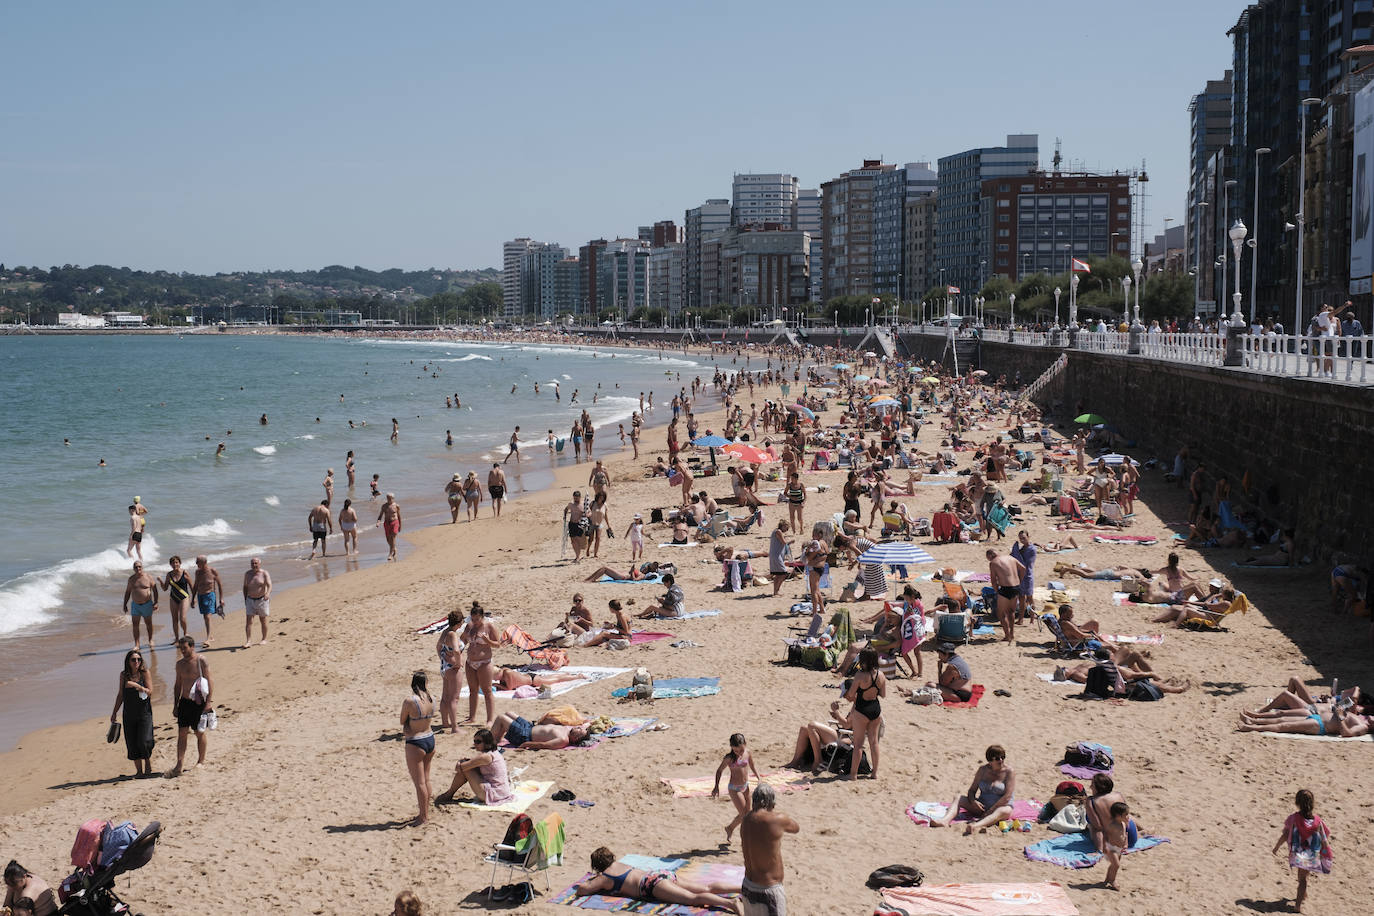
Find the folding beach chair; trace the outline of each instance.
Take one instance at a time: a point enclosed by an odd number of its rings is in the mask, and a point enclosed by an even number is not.
[[[1043,613],[1040,618],[1054,637],[1055,643],[1051,650],[1056,655],[1063,657],[1080,657],[1087,649],[1086,641],[1076,643],[1068,638],[1063,631],[1057,616],[1051,613]]]
[[[1073,521],[1080,521],[1085,522],[1090,521],[1083,512],[1077,500],[1074,496],[1067,494],[1061,494],[1058,499],[1057,506],[1058,514],[1067,517]]]
[[[547,647],[517,625],[512,624],[502,631],[502,639],[526,654],[532,659],[546,665],[552,669],[556,669],[566,666],[570,660],[568,654],[564,649]]]
[[[966,608],[957,612],[936,612],[936,640],[941,642],[968,643],[971,638],[973,627],[973,620],[971,612]]]
[[[562,865],[564,846],[564,828],[562,815],[555,813],[549,815],[537,824],[531,824],[527,815],[517,815],[502,842],[493,844],[493,852],[484,858],[484,863],[492,863],[493,869],[488,895],[490,901],[495,890],[497,870],[507,868],[507,884],[518,870],[526,882],[537,872],[544,872],[546,894],[551,888],[547,871],[550,865]],[[510,837],[511,830],[524,835],[518,838]]]
[[[957,602],[961,608],[968,610],[972,609],[973,601],[966,588],[960,583],[950,580],[946,580],[941,583],[946,595]]]
[[[1224,619],[1231,614],[1238,612],[1243,614],[1248,613],[1249,607],[1248,600],[1244,593],[1238,592],[1226,610],[1221,612],[1205,611],[1197,611],[1198,616],[1188,616],[1182,621],[1182,625],[1197,629],[1208,630],[1219,630]]]

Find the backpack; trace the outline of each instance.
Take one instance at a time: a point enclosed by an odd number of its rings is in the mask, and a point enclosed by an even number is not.
[[[867,886],[874,889],[919,886],[923,883],[924,875],[920,870],[912,866],[897,864],[880,868],[872,872],[867,879]]]
[[[139,831],[131,822],[126,820],[116,825],[107,823],[101,834],[100,845],[99,868],[105,868],[117,861],[121,858],[126,850],[138,837]]]
[[[650,514],[650,519],[651,523],[662,523],[664,520],[664,512],[662,508],[652,508]]]
[[[1100,698],[1111,698],[1115,695],[1114,684],[1105,667],[1100,665],[1095,665],[1087,674],[1084,689],[1085,694]]]
[[[822,761],[825,765],[828,772],[838,775],[849,774],[852,763],[852,746],[843,744],[828,744],[822,748]],[[862,775],[869,775],[872,771],[865,751],[861,757],[858,773]]]
[[[103,819],[93,819],[86,822],[81,826],[71,851],[71,862],[73,866],[88,873],[93,872],[99,855],[102,835],[110,823]]]

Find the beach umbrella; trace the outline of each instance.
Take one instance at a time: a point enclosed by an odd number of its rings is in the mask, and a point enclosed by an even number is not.
[[[871,377],[867,375],[857,375],[854,377],[854,381],[859,382],[865,382],[869,381]]]
[[[870,402],[869,405],[871,408],[882,409],[887,409],[896,408],[900,406],[899,402],[891,398],[882,398],[878,400]]]
[[[923,371],[920,366],[908,366],[907,369],[908,372],[914,374]]]
[[[801,404],[787,404],[787,408],[814,422],[816,419],[816,414],[808,408]]]
[[[1127,456],[1115,453],[1110,453],[1099,457],[1104,462],[1109,466],[1121,465],[1127,461],[1130,461],[1132,465],[1138,465],[1138,462],[1132,459]]]
[[[730,440],[712,434],[708,434],[689,441],[691,445],[698,447],[705,447],[709,449],[710,456],[713,468],[717,464],[716,460],[715,449],[730,444]]]
[[[842,363],[837,363],[833,365],[833,369],[840,370],[847,370],[851,368],[850,364]]]
[[[732,443],[722,448],[723,452],[745,462],[760,465],[770,463],[776,460],[768,452],[747,443]]]
[[[939,384],[939,379],[932,377],[928,377],[922,380],[924,385],[932,387]]]
[[[971,374],[975,376],[985,376],[988,374],[986,370],[983,370],[974,370]]]
[[[1081,424],[1096,424],[1105,423],[1106,419],[1094,413],[1085,413],[1075,418],[1073,422]]]
[[[899,565],[934,562],[934,557],[922,548],[907,542],[893,542],[876,545],[863,553],[858,559],[859,564],[870,565]]]

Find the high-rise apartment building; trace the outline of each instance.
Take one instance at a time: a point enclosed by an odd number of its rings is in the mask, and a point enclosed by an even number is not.
[[[719,269],[716,275],[716,298],[733,306],[774,309],[802,305],[808,301],[810,292],[809,273],[810,240],[807,233],[770,223],[729,228],[719,239]]]
[[[817,302],[822,301],[822,271],[823,230],[822,197],[819,189],[801,189],[798,193],[796,212],[795,229],[808,233],[809,239],[809,280],[810,284],[809,301]]]
[[[983,184],[983,207],[990,233],[987,277],[999,275],[1015,280],[1037,272],[1056,274],[1069,271],[1072,258],[1104,257],[1111,252],[1128,258],[1130,250],[1131,205],[1130,178],[1126,174],[1054,173],[1036,172],[986,180]]]
[[[599,312],[601,299],[600,280],[600,263],[601,256],[608,243],[606,239],[595,239],[580,247],[578,260],[580,273],[579,291],[582,298],[577,314],[594,316]]]
[[[714,302],[706,302],[703,293],[703,245],[709,239],[717,236],[730,226],[731,210],[730,201],[725,199],[710,199],[698,207],[686,210],[684,216],[684,247],[683,268],[684,307],[695,309],[712,306]]]
[[[921,294],[925,290],[910,290],[906,284],[906,273],[904,269],[906,203],[919,197],[936,195],[938,178],[927,162],[915,162],[881,174],[875,179],[873,209],[873,293],[896,295],[902,299]]]
[[[640,308],[646,307],[649,285],[648,280],[649,244],[637,239],[616,239],[606,244],[597,254],[597,312],[610,311],[623,318]]]
[[[1262,315],[1281,311],[1295,300],[1293,248],[1283,229],[1284,222],[1296,222],[1299,105],[1304,98],[1326,99],[1343,77],[1342,56],[1348,49],[1374,41],[1374,5],[1367,0],[1260,0],[1247,6],[1227,34],[1233,39],[1231,153],[1226,176],[1238,181],[1231,195],[1232,222],[1239,213],[1258,242],[1258,257],[1241,259],[1243,300],[1249,302],[1249,268],[1258,263],[1258,310]],[[1254,192],[1259,187],[1258,223],[1254,227]],[[1321,117],[1321,109],[1315,105],[1309,113],[1309,125]],[[1255,149],[1268,147],[1273,151],[1256,159]],[[1309,273],[1304,282],[1315,280]]]
[[[908,199],[905,205],[904,243],[905,299],[920,299],[937,281],[935,267],[937,194],[933,193]]]
[[[1227,149],[1230,133],[1232,97],[1232,73],[1228,69],[1221,80],[1208,80],[1202,91],[1193,96],[1188,108],[1190,121],[1189,163],[1190,173],[1187,203],[1185,251],[1189,265],[1196,267],[1195,278],[1196,298],[1199,304],[1212,299],[1215,269],[1214,260],[1220,214],[1215,212],[1214,188],[1209,180],[1209,164],[1215,155]]]
[[[554,268],[554,315],[576,315],[583,311],[582,277],[578,258],[568,257],[559,261]]]
[[[981,204],[983,183],[991,178],[1024,176],[1038,168],[1038,134],[1007,135],[1005,147],[971,149],[941,158],[938,162],[937,247],[936,268],[942,270],[945,284],[959,287],[965,295],[976,294],[985,280],[992,275],[992,252]]]
[[[556,265],[569,255],[568,249],[555,243],[537,243],[532,243],[523,257],[520,314],[548,320],[556,314]]]
[[[795,227],[796,207],[798,196],[798,179],[791,175],[779,173],[736,173],[733,178],[732,191],[731,224],[738,226],[760,225],[766,223],[789,229]]]
[[[879,176],[896,168],[879,160],[864,160],[862,167],[844,173],[822,185],[823,271],[822,302],[838,296],[867,295],[873,293],[873,206],[876,182]]]
[[[504,318],[511,319],[521,314],[524,258],[526,253],[533,243],[530,238],[519,238],[503,243],[503,267],[501,283]]]
[[[659,309],[672,316],[679,315],[683,308],[684,246],[681,242],[651,248],[648,261],[648,304],[651,309]]]

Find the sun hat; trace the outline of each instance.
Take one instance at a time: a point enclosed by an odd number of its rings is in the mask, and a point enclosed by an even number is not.
[[[957,648],[955,644],[947,641],[943,641],[937,644],[937,652],[947,654],[956,654]]]

